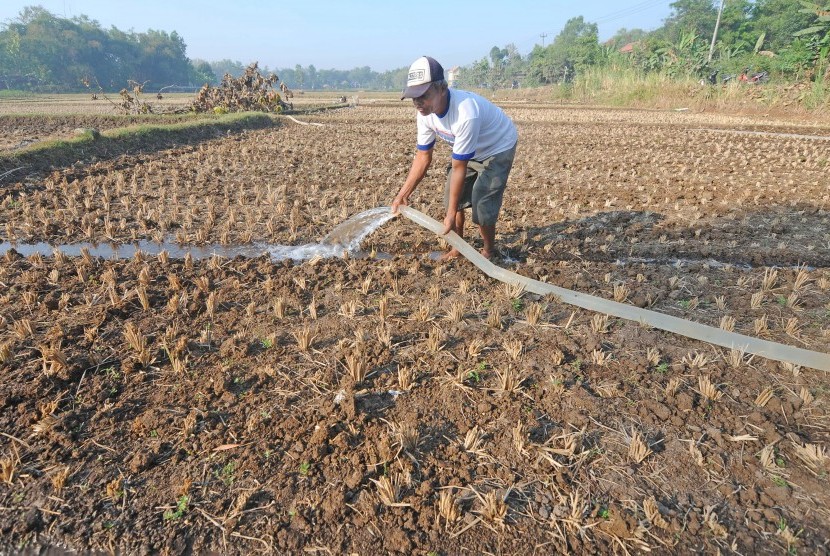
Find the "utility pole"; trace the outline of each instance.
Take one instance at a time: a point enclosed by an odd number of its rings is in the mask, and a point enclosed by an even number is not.
[[[721,0],[720,6],[717,17],[716,24],[714,30],[712,39],[708,55],[707,63],[711,63],[714,48],[721,18],[722,13],[724,8],[725,0]]]
[[[542,46],[544,49],[544,43],[545,39],[548,35],[545,33],[540,34],[540,36],[542,39]]]

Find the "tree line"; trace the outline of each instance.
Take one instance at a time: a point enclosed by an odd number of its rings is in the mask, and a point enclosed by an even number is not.
[[[375,72],[368,66],[357,67],[349,70],[327,69],[318,69],[312,64],[305,67],[299,64],[291,68],[279,68],[271,70],[266,67],[263,71],[273,71],[289,88],[301,90],[334,89],[340,90],[349,89],[390,90],[401,89],[408,69],[404,67],[383,72]],[[240,62],[227,59],[208,63],[218,77],[227,73],[234,76],[242,75],[247,65]]]
[[[719,19],[721,0],[677,0],[671,4],[672,13],[657,30],[621,29],[608,41],[599,42],[598,25],[579,17],[571,18],[548,46],[537,45],[523,56],[513,44],[492,47],[488,55],[460,69],[457,86],[500,88],[568,83],[586,69],[612,64],[627,66],[639,72],[661,72],[677,78],[740,74],[741,70],[762,71],[787,80],[829,80],[828,55],[830,48],[830,6],[804,0],[724,0]],[[40,7],[26,7],[16,19],[0,27],[0,88],[42,91],[76,91],[91,87],[117,91],[132,81],[154,91],[173,85],[198,87],[205,83],[217,84],[224,74],[240,76],[248,64],[230,60],[212,61],[188,59],[184,39],[174,31],[125,32],[113,27],[106,30],[88,16],[61,18]],[[367,66],[341,70],[298,66],[262,70],[275,72],[287,86],[297,89],[352,89],[395,90],[402,87],[407,67],[375,73]],[[717,24],[716,41],[711,42]]]
[[[642,73],[659,72],[678,78],[711,78],[713,82],[745,72],[763,72],[788,80],[816,79],[829,80],[828,51],[830,47],[830,4],[822,5],[803,0],[719,0],[678,0],[670,4],[672,12],[661,27],[652,31],[620,29],[610,40],[600,43],[598,36],[598,26],[580,16],[569,20],[549,46],[536,45],[524,58],[511,43],[502,48],[494,46],[487,55],[461,71],[459,84],[463,86],[501,88],[514,86],[519,83],[529,86],[570,83],[576,76],[590,68],[612,65],[627,67]]]
[[[103,29],[99,23],[83,15],[70,19],[57,17],[41,7],[25,7],[16,19],[4,25],[0,33],[0,88],[42,91],[76,91],[88,87],[107,90],[118,90],[126,86],[129,80],[154,88],[172,84],[189,84],[200,85],[216,78],[208,64],[195,65],[186,57],[186,46],[182,37],[175,32],[170,33],[154,30],[143,32],[125,32],[115,28]]]

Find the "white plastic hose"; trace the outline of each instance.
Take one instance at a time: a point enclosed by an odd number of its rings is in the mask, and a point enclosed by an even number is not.
[[[817,352],[747,336],[606,299],[569,290],[520,275],[495,265],[452,231],[442,237],[472,263],[490,277],[506,283],[522,285],[526,291],[542,295],[551,293],[559,297],[563,302],[585,309],[645,324],[655,328],[730,349],[734,349],[774,360],[830,372],[830,354]],[[400,213],[405,217],[438,235],[443,232],[443,225],[430,217],[408,206],[401,206]]]

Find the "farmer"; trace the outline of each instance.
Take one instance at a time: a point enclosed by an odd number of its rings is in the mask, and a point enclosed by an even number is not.
[[[392,212],[397,213],[400,206],[408,203],[409,197],[424,177],[432,161],[433,149],[437,135],[452,145],[451,163],[447,166],[447,179],[444,191],[444,204],[446,211],[443,234],[453,231],[462,237],[465,220],[464,208],[472,207],[472,221],[478,225],[483,242],[482,255],[489,259],[495,254],[495,225],[502,203],[503,195],[514,158],[518,135],[513,122],[502,110],[484,98],[472,92],[449,88],[442,67],[434,58],[424,56],[418,59],[410,66],[406,86],[401,98],[411,98],[417,111],[417,150],[406,180],[392,203]],[[454,248],[442,256],[442,260],[454,259],[460,253]]]

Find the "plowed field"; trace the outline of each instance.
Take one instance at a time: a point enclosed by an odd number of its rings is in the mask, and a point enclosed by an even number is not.
[[[488,278],[465,260],[437,263],[438,238],[398,217],[365,241],[366,256],[298,262],[216,257],[198,260],[140,256],[120,261],[87,257],[4,255],[0,281],[0,550],[37,552],[46,547],[125,553],[437,554],[668,553],[814,554],[828,551],[830,380],[824,372],[752,357],[518,291]],[[727,117],[688,112],[565,108],[544,104],[506,103],[521,136],[498,230],[499,265],[552,284],[807,349],[830,352],[830,127],[778,118]],[[414,112],[408,103],[380,101],[322,114],[280,120],[275,126],[168,149],[87,161],[46,173],[16,172],[0,183],[0,240],[27,243],[177,241],[185,245],[300,244],[315,242],[350,215],[391,202],[407,173],[414,150]],[[439,144],[432,171],[413,196],[411,205],[439,219],[448,148]],[[38,139],[69,130],[26,120]],[[472,226],[465,234],[475,246],[480,241]]]

